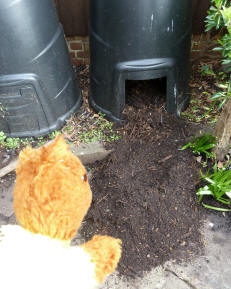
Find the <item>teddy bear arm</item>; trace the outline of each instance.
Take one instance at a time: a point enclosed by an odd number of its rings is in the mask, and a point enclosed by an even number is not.
[[[82,245],[81,246],[84,250],[86,252],[90,255],[91,260],[95,265],[95,276],[98,283],[102,283],[106,277],[108,275],[115,271],[121,256],[121,240],[108,236],[103,236],[97,235],[93,237],[93,239],[89,241]]]

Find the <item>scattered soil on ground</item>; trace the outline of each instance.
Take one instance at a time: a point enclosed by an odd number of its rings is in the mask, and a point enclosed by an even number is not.
[[[200,225],[206,212],[198,203],[195,193],[198,184],[199,166],[189,150],[181,151],[180,149],[201,126],[188,123],[184,120],[175,117],[166,112],[165,85],[165,80],[136,81],[129,81],[126,85],[126,107],[124,113],[125,122],[121,125],[114,124],[114,129],[118,130],[120,137],[120,141],[106,145],[115,151],[105,160],[97,163],[88,168],[92,171],[91,185],[93,193],[93,203],[83,223],[80,234],[87,240],[95,234],[105,234],[116,237],[121,238],[123,243],[123,253],[118,269],[121,275],[128,277],[137,277],[170,259],[182,260],[196,254],[203,247],[200,232]],[[90,128],[84,124],[91,121],[90,126],[94,126],[96,115],[89,107],[87,100],[89,85],[89,79],[88,66],[78,66],[76,71],[83,94],[83,105],[70,121],[77,130],[68,134],[64,129],[63,132],[67,140],[78,142],[78,131]],[[196,72],[193,77],[194,93],[202,93],[197,85],[201,80]],[[10,152],[2,151],[0,158],[7,164]]]
[[[201,217],[204,211],[200,206],[195,195],[199,172],[198,164],[189,150],[185,151],[180,150],[188,138],[199,128],[165,112],[165,81],[153,80],[151,81],[132,81],[127,84],[127,102],[124,116],[126,120],[125,124],[118,128],[121,136],[121,141],[107,145],[115,151],[107,159],[91,167],[92,173],[91,185],[93,193],[93,202],[81,229],[81,234],[87,241],[95,234],[105,234],[122,239],[123,245],[123,254],[118,269],[121,274],[131,278],[139,276],[170,259],[178,260],[188,258],[192,254],[198,253],[198,248],[202,248],[202,242],[200,233]]]

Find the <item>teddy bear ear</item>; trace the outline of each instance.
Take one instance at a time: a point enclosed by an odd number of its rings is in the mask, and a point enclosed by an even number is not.
[[[120,259],[122,250],[121,249],[121,240],[112,237],[96,235],[93,239],[89,241],[82,245],[81,246],[84,250],[84,251],[90,255],[91,260],[95,265],[95,277],[98,282],[98,283],[102,283],[107,276],[108,275],[115,271],[116,268]]]
[[[48,145],[41,148],[41,152],[44,160],[55,161],[62,159],[65,157],[70,156],[68,155],[72,153],[71,152],[68,145],[63,137],[64,136],[58,135],[55,140]]]
[[[19,161],[17,165],[16,170],[17,174],[19,174],[21,170],[25,170],[25,171],[29,170],[32,174],[33,171],[41,161],[41,150],[37,149],[33,149],[32,147],[28,146],[22,150],[19,155]]]
[[[49,160],[49,161],[53,160],[56,161],[63,158],[65,156],[70,153],[70,152],[69,148],[64,139],[62,136],[58,135],[55,140],[48,144],[38,149],[35,149],[30,146],[28,146],[21,151],[19,155],[19,160],[17,168],[18,173],[22,168],[24,170],[28,168],[33,171],[33,168],[35,168],[43,162]]]

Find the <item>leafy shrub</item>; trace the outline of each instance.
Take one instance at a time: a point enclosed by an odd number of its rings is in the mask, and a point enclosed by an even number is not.
[[[199,137],[195,137],[193,142],[190,142],[181,148],[181,150],[186,150],[184,149],[190,148],[194,154],[200,155],[203,154],[205,155],[207,159],[211,158],[215,158],[215,156],[211,151],[211,149],[215,146],[216,142],[216,137],[213,136],[209,134],[204,134],[203,136]]]
[[[226,66],[226,73],[231,72],[231,2],[227,0],[211,0],[212,4],[208,12],[206,19],[206,31],[213,29],[215,29],[220,32],[219,35],[221,35],[218,41],[219,46],[213,49],[216,51],[220,51],[223,57],[221,63]],[[214,101],[220,101],[219,109],[227,102],[231,95],[231,75],[229,75],[228,79],[224,82],[218,85],[222,90],[214,94],[211,98]]]
[[[214,198],[219,202],[225,205],[231,205],[231,170],[227,170],[226,167],[222,168],[223,169],[218,169],[217,164],[215,164],[213,169],[213,173],[210,174],[209,170],[204,176],[201,172],[201,179],[202,179],[208,184],[198,190],[197,194],[199,197],[199,201],[202,201],[203,197],[206,195],[212,196]],[[206,208],[207,208],[220,211],[231,211],[231,209],[216,207],[208,205],[202,202],[202,205]]]

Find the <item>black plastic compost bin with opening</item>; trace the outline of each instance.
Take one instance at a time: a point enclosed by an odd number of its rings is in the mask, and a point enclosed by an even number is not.
[[[95,109],[104,113],[111,119],[115,121],[120,121],[125,104],[125,80],[144,80],[167,77],[167,110],[177,115],[186,107],[189,100],[188,84],[190,69],[189,60],[190,56],[191,34],[191,22],[192,0],[125,0],[121,1],[115,0],[90,0],[90,25],[89,29],[90,43],[90,53],[91,59],[90,70],[91,92],[90,90],[89,102]]]
[[[46,134],[61,127],[67,117],[79,107],[81,103],[81,94],[76,82],[62,27],[58,21],[53,0],[0,0],[0,105],[3,112],[0,118],[0,130],[11,136],[37,136]]]

